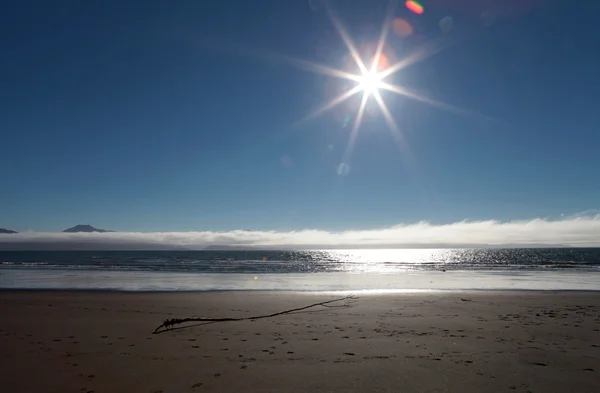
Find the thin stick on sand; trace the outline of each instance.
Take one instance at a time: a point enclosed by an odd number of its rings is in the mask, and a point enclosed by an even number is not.
[[[203,318],[199,317],[181,318],[175,318],[167,319],[154,330],[153,334],[159,333],[161,328],[168,329],[179,324],[191,322],[220,322],[239,321],[269,318],[304,310],[319,306],[333,308],[349,307],[352,302],[349,301],[359,299],[352,295],[351,295],[345,297],[322,302],[316,303],[302,307],[282,311],[271,314],[265,315],[236,318]],[[342,301],[347,301],[343,304],[331,305],[333,303],[340,302]]]

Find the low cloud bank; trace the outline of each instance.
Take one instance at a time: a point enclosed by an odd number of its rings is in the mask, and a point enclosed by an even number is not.
[[[421,247],[500,246],[504,245],[519,246],[600,246],[600,213],[592,216],[567,218],[559,220],[538,219],[502,222],[493,220],[483,221],[462,221],[448,224],[436,225],[425,222],[398,225],[380,229],[333,232],[310,229],[284,232],[235,230],[226,232],[155,232],[149,233],[127,232],[101,233],[52,233],[30,232],[8,235],[0,235],[0,249],[19,249],[40,248],[51,245],[51,248],[104,249],[201,249],[214,245],[234,247],[264,248],[345,247]]]

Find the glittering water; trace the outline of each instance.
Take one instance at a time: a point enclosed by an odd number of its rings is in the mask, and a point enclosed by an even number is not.
[[[248,273],[252,274],[345,272],[364,273],[384,273],[430,271],[573,271],[600,271],[600,248],[561,248],[557,249],[405,249],[343,250],[273,251],[60,251],[0,251],[0,272],[4,269],[69,270],[204,273]]]
[[[436,249],[269,251],[210,251],[174,252],[164,251],[92,252],[88,251],[50,252],[0,252],[0,289],[78,289],[143,291],[185,290],[282,290],[320,292],[391,293],[408,291],[533,289],[542,290],[600,290],[600,249]]]

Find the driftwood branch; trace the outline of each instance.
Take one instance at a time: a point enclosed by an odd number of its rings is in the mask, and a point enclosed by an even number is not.
[[[235,321],[254,320],[274,317],[304,310],[315,307],[321,306],[331,308],[349,307],[351,299],[356,301],[357,297],[351,295],[345,297],[322,302],[316,303],[301,307],[282,311],[271,314],[247,317],[233,318],[204,318],[200,317],[180,318],[175,318],[165,319],[165,321],[154,330],[153,334],[157,334],[163,329],[168,329],[179,324],[191,322],[224,322]],[[342,304],[331,304],[334,303],[341,302],[346,301]]]

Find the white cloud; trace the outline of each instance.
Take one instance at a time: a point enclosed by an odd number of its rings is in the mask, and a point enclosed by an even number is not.
[[[146,233],[126,232],[104,233],[42,233],[32,232],[0,236],[0,245],[34,243],[84,244],[83,248],[92,248],[96,245],[111,246],[109,245],[123,246],[132,245],[138,248],[151,247],[166,247],[201,248],[211,245],[221,245],[263,247],[294,247],[313,246],[332,247],[379,246],[401,246],[415,247],[424,246],[535,245],[600,246],[600,214],[564,218],[559,220],[538,219],[503,222],[493,220],[483,221],[462,221],[448,224],[436,225],[425,222],[398,225],[380,229],[333,232],[309,229],[283,232],[271,231],[251,231],[237,230],[225,232],[158,232]]]

